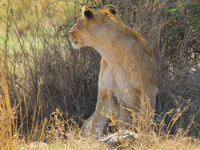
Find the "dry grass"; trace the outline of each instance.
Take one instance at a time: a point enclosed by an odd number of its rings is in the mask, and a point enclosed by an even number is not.
[[[81,48],[81,50],[73,50],[67,37],[67,30],[74,24],[76,19],[80,14],[79,10],[82,6],[78,3],[86,3],[86,1],[55,1],[51,0],[47,1],[39,0],[35,1],[3,0],[0,9],[0,29],[0,130],[0,148],[6,149],[114,149],[110,146],[91,139],[81,141],[79,128],[85,118],[86,119],[93,113],[97,97],[97,87],[100,56],[95,51],[88,47]],[[136,119],[134,129],[139,134],[139,138],[135,141],[126,141],[120,145],[121,149],[183,149],[196,149],[200,146],[199,142],[200,104],[200,33],[199,2],[191,0],[153,0],[127,1],[113,0],[90,0],[88,2],[91,7],[101,6],[108,3],[116,6],[118,10],[118,14],[125,23],[141,33],[142,33],[152,46],[157,68],[157,77],[159,92],[157,98],[157,108],[154,126],[156,135],[151,132],[144,132],[144,128],[150,124],[148,123],[144,124],[146,120]],[[43,146],[35,144],[35,147],[31,147],[35,141],[41,141]],[[42,142],[50,142],[45,144]]]

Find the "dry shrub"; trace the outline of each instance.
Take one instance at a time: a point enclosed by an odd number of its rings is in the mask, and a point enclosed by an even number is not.
[[[15,107],[11,108],[9,93],[8,85],[7,80],[7,67],[3,60],[4,58],[2,53],[1,52],[0,69],[0,108],[0,142],[0,147],[4,149],[13,149],[15,144],[20,142],[19,141],[18,134],[17,129],[18,129],[16,125],[15,127],[14,119],[16,111],[16,109]]]

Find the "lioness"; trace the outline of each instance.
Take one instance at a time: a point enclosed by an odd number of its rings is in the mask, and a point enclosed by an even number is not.
[[[92,46],[99,52],[102,57],[101,62],[101,68],[99,76],[98,91],[98,99],[95,111],[91,117],[86,121],[82,127],[83,136],[94,135],[98,137],[103,133],[107,126],[109,119],[106,114],[112,113],[116,119],[121,120],[127,123],[131,123],[131,116],[130,110],[139,113],[144,112],[150,109],[154,111],[157,91],[156,82],[156,76],[155,65],[152,56],[152,51],[148,43],[141,34],[126,25],[115,15],[116,11],[115,7],[111,5],[108,5],[101,9],[93,11],[88,6],[84,6],[82,10],[83,15],[78,20],[76,24],[69,30],[69,35],[73,46],[77,48],[85,46]]]

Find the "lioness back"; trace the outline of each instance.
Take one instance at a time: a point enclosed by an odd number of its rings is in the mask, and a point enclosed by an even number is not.
[[[105,130],[109,119],[104,115],[113,112],[115,118],[119,120],[123,120],[124,122],[131,123],[131,119],[132,117],[128,109],[138,113],[143,112],[148,113],[146,108],[148,105],[148,110],[154,110],[155,106],[157,90],[156,83],[155,65],[153,60],[151,47],[141,34],[126,25],[115,15],[116,11],[115,7],[111,5],[108,5],[101,9],[93,11],[88,6],[84,6],[82,10],[83,14],[78,20],[76,24],[70,29],[69,33],[72,44],[75,48],[86,46],[92,46],[100,53],[102,58],[101,63],[101,68],[99,76],[98,93],[98,99],[95,111],[91,117],[85,122],[82,128],[84,136],[91,135],[100,136]]]

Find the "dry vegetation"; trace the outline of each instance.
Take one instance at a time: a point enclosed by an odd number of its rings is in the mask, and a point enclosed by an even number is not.
[[[157,98],[157,108],[154,127],[157,134],[144,133],[142,130],[142,120],[138,121],[136,129],[139,135],[139,139],[131,141],[123,141],[121,145],[121,149],[152,149],[173,150],[198,149],[200,145],[199,137],[200,129],[200,54],[200,1],[196,0],[87,0],[77,1],[35,0],[26,1],[16,0],[1,0],[0,7],[0,101],[0,148],[9,150],[20,149],[112,149],[111,146],[91,139],[83,140],[79,135],[79,128],[83,122],[83,120],[88,118],[94,110],[97,97],[97,87],[100,56],[92,48],[86,47],[76,50],[72,49],[67,34],[67,30],[74,24],[76,19],[80,14],[79,10],[82,6],[80,4],[86,3],[93,8],[101,7],[106,4],[112,4],[116,6],[118,10],[118,15],[125,23],[141,33],[149,42],[153,49],[154,56],[157,66],[157,77],[159,92]],[[38,144],[30,143],[36,141],[43,142]]]

